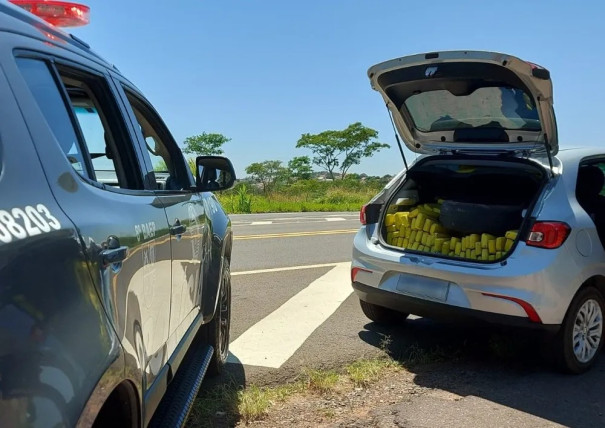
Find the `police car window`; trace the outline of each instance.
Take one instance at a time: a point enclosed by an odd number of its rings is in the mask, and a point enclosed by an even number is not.
[[[59,144],[73,168],[84,178],[100,183],[106,188],[143,189],[141,173],[122,118],[104,78],[59,65],[55,67],[41,60],[26,58],[17,58],[17,63]]]
[[[63,99],[49,68],[45,62],[37,60],[25,58],[17,58],[17,63],[22,74],[28,84],[29,88],[63,152],[74,169],[80,174],[84,176],[89,176],[84,166],[84,158],[80,150],[77,137]]]
[[[147,104],[125,88],[126,94],[138,124],[138,129],[145,144],[146,150],[153,168],[152,174],[156,183],[157,189],[169,191],[188,189],[191,185],[190,177],[189,177],[182,154],[174,142],[169,136],[169,132],[163,125],[161,120]]]

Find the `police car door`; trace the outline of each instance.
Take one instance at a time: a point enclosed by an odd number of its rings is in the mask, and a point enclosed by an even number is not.
[[[133,143],[121,110],[104,69],[95,69],[95,64],[90,62],[90,68],[28,52],[16,59],[22,78],[13,85],[22,92],[18,97],[25,105],[27,119],[55,198],[77,227],[89,261],[91,274],[120,339],[125,351],[145,373],[141,378],[143,391],[149,387],[165,365],[170,311],[170,245],[164,209],[153,192],[144,189],[139,147]]]
[[[170,333],[168,345],[169,353],[175,349],[199,313],[202,285],[204,279],[202,261],[208,259],[203,252],[209,249],[208,240],[208,229],[201,196],[195,191],[193,177],[180,149],[160,117],[149,103],[133,88],[124,82],[116,81],[117,85],[124,91],[124,100],[132,112],[132,121],[135,126],[148,169],[147,178],[166,210],[170,234],[172,257],[172,297],[170,321]]]

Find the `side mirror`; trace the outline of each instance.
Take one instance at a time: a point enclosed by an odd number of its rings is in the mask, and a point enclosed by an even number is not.
[[[196,159],[196,183],[197,191],[203,192],[208,191],[216,191],[228,189],[232,187],[236,178],[234,169],[229,159],[221,156],[198,156]]]

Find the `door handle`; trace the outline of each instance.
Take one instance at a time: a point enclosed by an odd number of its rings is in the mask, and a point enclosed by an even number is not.
[[[119,246],[119,239],[115,236],[109,236],[107,240],[105,249],[101,251],[100,255],[102,263],[105,266],[120,263],[128,256],[128,246]]]
[[[177,218],[174,225],[170,227],[170,234],[173,235],[180,235],[184,234],[186,230],[186,226],[181,224],[179,220]]]
[[[104,265],[108,265],[121,262],[128,256],[128,247],[124,246],[120,246],[120,247],[109,249],[104,250],[101,252],[102,262]]]

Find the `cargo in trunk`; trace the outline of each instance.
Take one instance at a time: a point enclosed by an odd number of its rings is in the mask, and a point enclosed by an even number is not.
[[[519,159],[501,160],[482,160],[444,156],[420,161],[409,170],[402,184],[390,200],[382,225],[383,240],[389,245],[403,249],[450,257],[489,262],[504,259],[515,243],[526,214],[533,205],[546,179],[546,169],[533,162]]]

